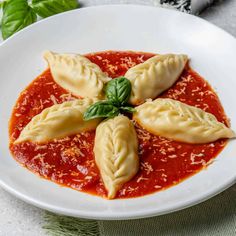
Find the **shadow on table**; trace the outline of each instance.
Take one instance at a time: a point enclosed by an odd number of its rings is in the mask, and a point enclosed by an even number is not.
[[[118,221],[101,221],[99,224],[101,231],[101,235],[107,236],[116,235],[138,236],[144,235],[153,236],[151,235],[166,236],[178,235],[185,236],[202,235],[206,236],[210,235],[219,236],[230,236],[236,235],[236,185],[235,185],[222,193],[207,201],[187,209],[174,213],[162,216],[138,220]]]
[[[236,0],[214,0],[212,4],[210,5],[209,6],[206,10],[205,8],[200,15],[201,17],[208,13],[209,10],[214,10],[214,9],[218,10],[218,9],[222,10],[226,9],[227,5],[232,3],[232,2]]]

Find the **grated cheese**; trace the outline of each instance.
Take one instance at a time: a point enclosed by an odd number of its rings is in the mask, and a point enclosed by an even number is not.
[[[141,169],[143,169],[146,173],[148,176],[153,170],[153,169],[152,165],[147,162],[142,162],[141,165]]]
[[[58,104],[57,100],[55,96],[51,94],[50,97],[50,98],[54,105],[55,103],[55,105]]]
[[[178,156],[174,154],[172,155],[167,156],[172,159],[176,158]]]
[[[147,179],[149,178],[145,178],[141,175],[137,180],[136,182],[139,183],[141,181],[149,180]]]
[[[198,157],[202,157],[205,155],[203,153],[195,154],[193,153],[192,152],[190,157],[191,163],[189,164],[194,165],[198,165],[199,164],[206,165],[206,161],[203,159],[199,160],[201,161],[197,161],[194,159]]]
[[[159,185],[155,185],[154,187],[155,189],[159,189],[163,187]]]
[[[87,175],[88,173],[88,169],[87,168],[83,166],[78,164],[77,167],[78,171],[80,171],[83,175]]]

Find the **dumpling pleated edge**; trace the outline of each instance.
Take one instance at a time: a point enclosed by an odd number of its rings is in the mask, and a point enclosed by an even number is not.
[[[108,193],[108,199],[113,199],[124,184],[133,178],[137,172],[139,168],[138,145],[138,141],[135,129],[133,123],[126,116],[120,115],[114,118],[106,120],[99,124],[96,130],[94,149],[95,160],[100,172],[103,182]]]
[[[100,99],[104,98],[103,88],[105,83],[111,79],[101,69],[97,64],[93,63],[87,58],[79,54],[63,54],[55,53],[50,51],[46,51],[42,54],[44,58],[47,62],[53,77],[54,81],[63,88],[75,95],[81,97],[87,97],[91,98],[96,97]]]
[[[91,105],[97,101],[97,99],[83,98],[85,99],[78,99],[54,105],[45,109],[40,113],[32,118],[30,122],[25,126],[17,140],[14,142],[15,144],[27,141],[35,142],[40,143],[44,143],[52,140],[57,138],[63,138],[67,136],[96,129],[97,126],[102,119],[95,119],[88,121],[83,121],[83,115],[87,108]]]
[[[159,98],[153,101],[148,101],[140,106],[136,107],[136,111],[133,116],[133,119],[142,127],[151,133],[157,135],[177,141],[188,143],[197,144],[213,142],[219,139],[224,138],[235,138],[235,132],[222,123],[218,121],[214,115],[204,111],[201,109],[183,103],[175,100],[166,98],[166,99]]]
[[[146,99],[153,99],[163,92],[171,87],[177,80],[181,74],[185,67],[188,61],[188,56],[183,54],[165,54],[161,55],[157,55],[150,58],[144,62],[132,67],[126,72],[125,77],[131,81],[132,87],[131,97],[129,102],[133,105],[138,105],[144,103]]]

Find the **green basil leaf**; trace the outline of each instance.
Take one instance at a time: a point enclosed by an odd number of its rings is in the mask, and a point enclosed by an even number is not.
[[[4,2],[3,7],[3,13],[1,25],[2,35],[3,39],[5,39],[9,37],[15,33],[16,32],[31,24],[35,22],[37,18],[36,14],[33,11],[29,6],[27,0],[9,0]]]
[[[123,110],[125,112],[132,113],[136,112],[135,108],[127,106],[125,107],[120,107],[120,110]]]
[[[130,97],[131,89],[131,84],[129,80],[124,77],[119,77],[108,82],[105,88],[105,93],[108,100],[117,105],[119,105],[119,106],[124,104],[127,103]]]
[[[3,9],[7,1],[10,1],[8,0],[4,0],[0,2],[0,10],[2,7]]]
[[[119,108],[115,107],[114,105],[107,101],[100,101],[90,106],[84,114],[84,120],[88,120],[96,118],[106,117],[110,117],[109,118],[117,116],[119,113]]]
[[[38,15],[44,18],[57,14],[63,12],[70,10],[75,9],[79,7],[79,4],[77,0],[32,0],[31,6]]]

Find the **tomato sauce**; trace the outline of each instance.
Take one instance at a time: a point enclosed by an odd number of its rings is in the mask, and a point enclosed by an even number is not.
[[[50,180],[67,187],[101,196],[106,197],[106,191],[100,177],[99,172],[94,160],[93,149],[95,132],[87,132],[42,144],[37,144],[30,142],[26,142],[18,144],[13,144],[20,134],[21,131],[32,118],[46,108],[59,103],[77,98],[65,90],[55,83],[48,68],[26,88],[21,94],[14,108],[10,122],[9,130],[10,138],[10,149],[15,159],[26,168],[42,177]],[[194,145],[177,142],[151,134],[135,124],[139,142],[140,169],[136,176],[130,181],[126,183],[116,196],[119,198],[128,198],[141,196],[155,192],[177,184],[187,178],[209,165],[226,144],[226,140],[221,140],[211,143]],[[215,115],[220,122],[228,123],[222,107],[217,96],[208,83],[187,65],[181,76],[174,86],[165,92],[160,96],[175,99],[200,108]],[[113,78],[124,75],[128,68],[142,62],[155,55],[150,53],[122,52],[109,51],[107,52],[95,53],[86,55],[90,60],[100,66],[103,71]]]

